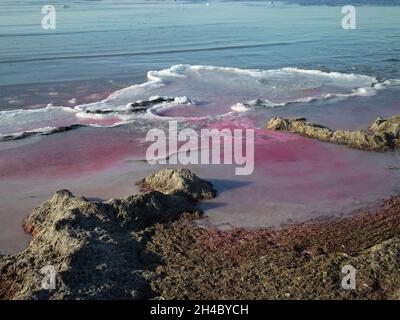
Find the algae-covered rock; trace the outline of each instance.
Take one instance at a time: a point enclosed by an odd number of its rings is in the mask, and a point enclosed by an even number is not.
[[[292,119],[286,119],[275,117],[269,121],[266,125],[267,128],[273,130],[284,130],[323,141],[338,144],[346,145],[353,148],[371,151],[386,151],[396,147],[396,141],[398,133],[398,123],[394,120],[388,124],[389,120],[385,122],[381,122],[378,120],[371,126],[374,130],[371,129],[372,133],[362,130],[353,131],[339,130],[334,131],[330,129],[320,125],[308,122],[304,118]],[[397,131],[397,135],[393,134]]]
[[[92,202],[82,197],[76,197],[67,190],[60,190],[55,193],[51,199],[38,206],[24,222],[25,230],[33,236],[28,248],[21,253],[0,258],[0,298],[17,299],[130,299],[150,298],[153,294],[146,279],[152,272],[153,259],[146,255],[141,234],[154,224],[172,221],[185,213],[194,212],[193,204],[185,197],[152,191],[135,194],[123,199],[116,199],[105,202]],[[55,273],[55,288],[50,289],[42,284],[49,271]]]
[[[369,130],[374,133],[379,134],[379,133],[384,134],[388,134],[392,136],[393,136],[393,147],[396,148],[400,148],[400,116],[395,116],[386,120],[380,117],[378,117],[370,127]]]
[[[386,120],[380,117],[377,118],[371,125],[369,129],[374,132],[387,132],[391,133],[396,136],[399,136],[400,132],[400,116],[394,116]]]
[[[283,130],[292,132],[311,137],[315,137],[321,140],[325,141],[329,141],[332,137],[333,131],[328,128],[315,124],[307,122],[305,118],[287,119],[276,117],[270,120],[266,125],[268,129],[275,130]]]
[[[193,200],[208,199],[212,199],[216,197],[216,192],[213,188],[213,185],[209,182],[201,179],[187,169],[177,169],[165,168],[145,178],[138,183],[142,188],[146,189],[159,191],[163,193],[184,196]]]
[[[376,151],[386,151],[393,148],[393,138],[388,134],[384,132],[381,133],[371,134],[363,130],[353,131],[338,130],[333,132],[333,134],[331,138],[328,142],[339,144],[347,145],[354,148],[363,150]]]
[[[33,237],[27,249],[19,254],[12,256],[8,256],[0,260],[1,286],[0,294],[4,297],[11,299],[93,299],[118,297],[127,299],[133,289],[144,291],[145,282],[142,274],[134,272],[142,269],[142,265],[138,258],[138,248],[132,236],[120,226],[120,222],[111,206],[100,203],[92,203],[85,199],[73,196],[69,191],[63,190],[57,192],[50,200],[45,202],[35,209],[25,222],[26,229],[32,233]],[[51,290],[47,287],[42,285],[42,281],[54,272],[55,277],[55,288]]]
[[[116,215],[123,223],[123,225],[129,226],[132,228],[144,228],[150,224],[167,222],[178,218],[182,212],[189,212],[193,211],[193,205],[184,197],[166,194],[156,191],[150,191],[146,192],[138,193],[123,199],[113,199],[108,202],[116,211]]]

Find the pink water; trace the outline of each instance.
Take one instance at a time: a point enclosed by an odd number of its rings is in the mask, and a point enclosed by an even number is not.
[[[356,151],[345,147],[328,144],[290,134],[275,132],[260,128],[256,130],[255,153],[255,172],[249,176],[235,176],[234,165],[193,165],[187,166],[201,177],[213,181],[220,195],[214,200],[202,202],[200,206],[209,217],[201,223],[252,227],[259,226],[278,226],[285,223],[332,215],[347,214],[354,210],[396,193],[398,186],[398,171],[389,169],[399,163],[396,154],[384,154]],[[67,188],[76,194],[98,199],[126,196],[136,191],[135,181],[160,167],[150,165],[143,161],[146,148],[143,143],[144,133],[127,127],[115,128],[84,128],[60,134],[2,143],[0,147],[0,252],[15,252],[24,248],[29,237],[23,234],[21,226],[22,219],[36,206],[50,197],[53,192],[61,188]],[[210,123],[211,128],[246,128],[254,126],[254,120],[247,118],[242,120],[223,120]]]
[[[250,176],[235,176],[235,165],[191,165],[187,166],[202,178],[212,181],[218,191],[218,197],[213,200],[200,202],[199,206],[208,216],[199,223],[206,225],[257,227],[278,226],[289,223],[305,221],[316,218],[348,215],[357,209],[369,206],[379,200],[399,193],[400,158],[398,152],[374,153],[353,150],[343,146],[329,144],[287,133],[264,130],[264,123],[274,116],[301,116],[333,128],[354,129],[365,128],[378,116],[386,117],[400,113],[400,106],[398,102],[398,91],[387,91],[374,97],[365,97],[332,102],[319,102],[280,108],[273,108],[223,117],[218,120],[195,120],[192,106],[170,110],[163,115],[173,115],[188,116],[187,124],[199,129],[204,127],[218,129],[255,128],[255,170]],[[156,122],[144,128],[136,123],[112,128],[83,128],[47,136],[37,136],[25,139],[0,143],[0,253],[20,252],[31,238],[24,234],[20,224],[35,206],[46,200],[57,190],[63,188],[70,189],[74,194],[102,200],[126,196],[138,191],[134,182],[160,168],[144,162],[147,145],[144,141],[147,130],[161,124]]]

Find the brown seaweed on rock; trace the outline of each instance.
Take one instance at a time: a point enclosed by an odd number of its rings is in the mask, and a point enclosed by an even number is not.
[[[189,170],[187,169],[177,169],[165,168],[145,178],[138,182],[139,186],[148,190],[156,190],[166,194],[173,194],[188,197],[192,200],[212,199],[216,197],[216,192],[210,182],[200,179]]]
[[[24,224],[25,230],[33,236],[28,248],[21,253],[0,258],[0,298],[7,299],[129,299],[148,298],[154,295],[147,284],[146,277],[152,273],[153,265],[156,260],[146,253],[143,246],[147,234],[155,223],[164,223],[175,220],[185,213],[197,213],[189,199],[195,195],[189,194],[182,196],[162,193],[157,191],[140,192],[124,199],[116,199],[105,202],[92,202],[82,197],[76,197],[66,189],[55,192],[53,197],[36,208],[26,220]],[[57,276],[56,290],[49,290],[42,288],[42,280],[44,276],[41,271],[45,266],[53,266]],[[192,185],[204,182],[191,173],[185,182],[189,190],[201,190]]]
[[[190,222],[186,217],[170,224],[158,226],[155,234],[147,244],[149,249],[164,257],[165,263],[156,269],[158,276],[152,280],[151,284],[154,291],[159,293],[164,299],[328,299],[400,299],[400,196],[383,202],[380,206],[373,210],[360,212],[355,217],[325,222],[298,224],[275,230],[262,228],[250,230],[239,228],[228,231],[223,231],[216,228],[200,228]],[[345,275],[341,269],[348,264],[356,268],[355,289],[349,290],[342,287],[342,280]]]
[[[346,145],[353,148],[369,151],[385,151],[392,150],[399,147],[400,117],[396,116],[386,120],[379,118],[369,127],[370,132],[363,130],[352,131],[342,130],[335,130],[335,131],[321,125],[307,122],[305,118],[287,119],[276,117],[271,119],[266,125],[267,128],[273,130],[280,130],[287,131],[323,141],[337,144]]]

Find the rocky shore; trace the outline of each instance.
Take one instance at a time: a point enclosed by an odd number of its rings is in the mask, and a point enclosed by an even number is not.
[[[156,269],[158,277],[151,282],[153,290],[166,299],[338,299],[400,299],[400,196],[386,201],[373,210],[359,213],[354,217],[335,221],[310,223],[290,226],[277,230],[260,229],[256,230],[237,229],[229,231],[223,231],[216,229],[202,229],[195,226],[187,219],[183,218],[169,225],[159,226],[148,247],[164,258],[164,263]],[[342,268],[347,265],[352,265],[356,270],[356,290],[346,290],[341,285],[343,277]]]
[[[19,254],[3,257],[0,261],[0,297],[4,299],[141,299],[154,297],[155,293],[150,289],[148,280],[154,273],[155,266],[160,263],[160,259],[144,248],[156,223],[170,223],[187,213],[198,217],[200,213],[194,208],[194,200],[200,200],[204,197],[213,197],[215,193],[211,184],[200,179],[186,169],[175,170],[165,169],[145,179],[147,190],[122,199],[113,199],[106,202],[92,202],[82,197],[76,197],[67,190],[57,191],[50,200],[43,203],[33,211],[24,223],[25,230],[33,236],[28,248]],[[42,288],[43,269],[49,266],[53,268],[57,275],[56,289],[52,290]],[[165,184],[159,184],[158,179],[164,180]],[[171,185],[166,189],[172,181],[176,189]]]
[[[287,131],[323,141],[333,143],[345,145],[357,149],[369,151],[386,151],[395,149],[400,147],[400,116],[395,116],[386,120],[378,117],[371,125],[368,131],[364,130],[353,131],[339,130],[333,130],[318,124],[307,122],[305,118],[287,119],[276,117],[266,123],[266,128],[273,130],[282,130]]]
[[[201,228],[194,223],[202,214],[195,206],[198,200],[215,198],[216,194],[212,184],[199,178],[187,169],[164,169],[138,182],[145,190],[123,199],[113,199],[106,202],[95,202],[75,196],[66,190],[61,190],[34,210],[24,223],[25,230],[33,235],[29,246],[20,254],[0,257],[0,299],[254,299],[400,299],[400,197],[389,199],[370,211],[361,211],[352,217],[339,220],[288,226],[280,229],[236,229],[225,231],[214,228]],[[357,268],[356,290],[346,290],[341,287],[342,269],[346,264]],[[42,287],[43,268],[52,266],[56,273],[56,288],[49,290]]]

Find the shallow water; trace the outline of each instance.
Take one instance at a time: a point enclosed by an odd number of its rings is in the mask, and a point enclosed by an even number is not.
[[[57,31],[43,31],[40,27],[40,1],[29,0],[18,3],[6,0],[0,3],[0,21],[0,135],[17,135],[25,131],[48,132],[49,128],[81,124],[87,125],[68,132],[0,142],[0,252],[15,252],[24,248],[29,237],[23,234],[21,221],[33,208],[60,188],[67,188],[76,194],[99,200],[125,196],[137,191],[134,182],[159,168],[144,161],[146,148],[145,135],[150,128],[166,128],[170,119],[178,119],[181,127],[204,128],[256,128],[255,169],[251,176],[235,176],[234,165],[193,165],[187,166],[201,177],[213,181],[219,193],[217,199],[199,204],[209,217],[201,223],[250,227],[275,226],[317,218],[344,215],[399,192],[399,153],[370,153],[324,143],[290,134],[265,130],[264,125],[272,116],[302,117],[337,129],[364,129],[379,116],[388,117],[400,112],[399,87],[396,81],[384,82],[390,79],[399,79],[400,31],[398,27],[399,7],[378,7],[364,6],[358,8],[358,29],[342,30],[340,7],[281,5],[269,6],[263,2],[204,2],[74,1],[65,9],[57,2]],[[173,103],[160,103],[142,114],[126,113],[127,104],[140,100],[148,100],[152,95],[176,98]],[[88,110],[113,111],[107,114],[89,114]],[[54,107],[44,108],[50,102]]]
[[[257,227],[266,226],[279,226],[283,224],[349,214],[354,210],[368,206],[378,200],[399,193],[399,155],[395,153],[382,154],[365,152],[320,142],[290,134],[275,132],[260,128],[256,132],[255,159],[255,170],[251,176],[236,176],[234,165],[192,165],[186,166],[203,178],[212,181],[218,191],[218,196],[215,200],[202,202],[198,205],[206,212],[208,218],[200,223],[207,225]],[[20,227],[22,219],[37,205],[50,197],[56,189],[68,188],[75,194],[103,200],[115,197],[125,196],[137,191],[135,182],[162,166],[150,166],[144,159],[145,147],[143,134],[131,125],[112,128],[84,128],[60,134],[1,143],[0,149],[0,190],[2,206],[0,242],[3,252],[14,252],[22,249],[28,240]],[[210,128],[246,128],[255,126],[255,119],[218,120],[208,124]]]

